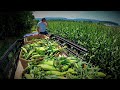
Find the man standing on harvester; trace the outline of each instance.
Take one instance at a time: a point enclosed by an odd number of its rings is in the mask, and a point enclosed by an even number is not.
[[[45,18],[42,18],[40,22],[38,22],[37,27],[38,34],[42,34],[47,35],[48,33],[46,30],[46,28],[48,24]]]

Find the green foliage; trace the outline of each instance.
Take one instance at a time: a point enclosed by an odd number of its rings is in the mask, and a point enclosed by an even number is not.
[[[0,37],[13,36],[22,36],[28,32],[30,32],[31,27],[33,26],[33,22],[34,16],[33,16],[31,11],[18,11],[14,12],[10,11],[12,12],[1,12],[0,15]]]
[[[95,66],[90,63],[88,63],[79,58],[75,57],[77,56],[69,55],[67,57],[62,53],[66,51],[65,47],[61,47],[56,41],[49,39],[35,39],[30,41],[34,42],[32,43],[27,44],[20,48],[22,49],[21,53],[20,58],[22,58],[26,60],[30,60],[28,62],[28,66],[26,67],[24,72],[23,74],[23,78],[28,79],[62,79],[103,79],[106,75],[105,73],[101,72],[99,72],[100,68],[97,66]],[[59,77],[62,76],[62,78]],[[53,75],[55,76],[50,76]]]
[[[112,78],[120,78],[120,70],[119,72],[120,64],[119,66],[120,62],[120,28],[119,26],[117,27],[106,26],[99,23],[100,24],[94,23],[84,22],[66,21],[49,21],[49,32],[59,35],[74,42],[75,43],[88,49],[89,51],[90,52],[83,57],[85,57],[87,61],[91,61],[93,64],[98,65],[102,68],[102,72],[103,71],[109,75],[109,74],[112,75]]]

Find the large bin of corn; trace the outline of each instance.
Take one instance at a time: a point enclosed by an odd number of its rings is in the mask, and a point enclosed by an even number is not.
[[[24,40],[24,44],[21,48],[21,51],[19,57],[19,64],[17,70],[16,69],[15,79],[100,79],[106,76],[104,73],[99,71],[101,69],[97,66],[92,65],[90,62],[83,61],[83,59],[81,58],[79,58],[71,54],[69,56],[67,53],[67,49],[66,51],[67,46],[61,46],[57,43],[58,42],[51,39],[47,36],[43,35],[39,36],[37,35],[33,35],[35,36],[30,36],[25,38]]]

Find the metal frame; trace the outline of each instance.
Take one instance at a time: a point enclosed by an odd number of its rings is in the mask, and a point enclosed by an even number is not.
[[[68,48],[65,49],[70,53],[78,57],[80,57],[80,54],[88,53],[88,50],[78,45],[73,43],[74,43],[57,35],[51,34],[50,38],[54,39],[55,40],[62,46],[67,46]],[[73,51],[73,50],[75,50]],[[74,51],[76,51],[74,52]]]
[[[20,50],[21,47],[24,43],[24,39],[19,39],[15,41],[8,49],[1,58],[0,61],[0,73],[2,77],[2,79],[14,79],[14,77],[17,66],[19,58]],[[12,52],[13,56],[11,59],[9,56]]]

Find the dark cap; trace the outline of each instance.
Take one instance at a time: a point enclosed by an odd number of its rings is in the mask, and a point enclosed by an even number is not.
[[[43,20],[47,21],[45,20],[47,19],[43,18],[42,17],[41,21],[45,21]]]

